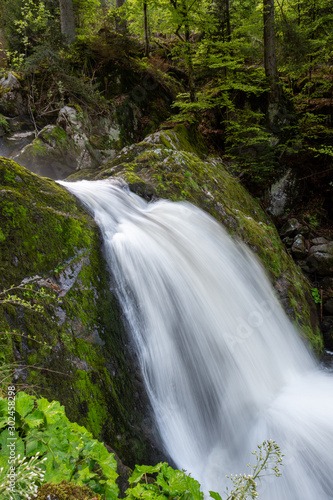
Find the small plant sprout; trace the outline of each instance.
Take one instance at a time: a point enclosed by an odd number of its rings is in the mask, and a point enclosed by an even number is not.
[[[231,492],[227,487],[226,492],[227,495],[226,500],[245,500],[249,498],[254,499],[258,497],[257,486],[263,476],[273,475],[277,477],[281,476],[280,468],[282,465],[282,458],[283,456],[279,447],[274,440],[267,440],[257,447],[257,450],[251,453],[256,457],[256,465],[247,464],[251,471],[250,474],[231,475],[226,477],[230,478],[233,484],[233,488]],[[210,492],[211,496],[216,500],[218,500],[216,494],[214,492]],[[219,500],[222,500],[220,496]]]
[[[17,456],[14,464],[15,470],[15,477],[14,486],[10,488],[8,476],[3,476],[0,486],[0,495],[3,500],[17,500],[25,498],[30,500],[37,497],[38,489],[40,487],[44,480],[45,471],[41,467],[47,458],[40,459],[40,455],[38,451],[35,455],[29,458],[26,457],[20,458],[20,455]]]

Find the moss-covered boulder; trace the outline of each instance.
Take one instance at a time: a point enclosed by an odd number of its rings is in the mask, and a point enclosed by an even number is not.
[[[243,240],[257,255],[264,265],[286,311],[318,354],[322,354],[323,346],[315,305],[313,301],[309,284],[298,267],[289,255],[278,234],[274,225],[258,204],[235,178],[231,176],[218,158],[208,157],[200,135],[195,131],[178,124],[175,128],[159,131],[147,137],[140,143],[124,148],[116,157],[97,171],[90,171],[86,177],[100,179],[112,176],[125,178],[132,190],[147,199],[166,198],[174,200],[186,200],[205,210],[225,225],[232,235]],[[81,173],[69,179],[83,178]]]
[[[156,458],[144,429],[153,429],[146,419],[147,404],[140,383],[136,381],[131,359],[125,344],[126,340],[117,303],[110,290],[97,226],[68,192],[51,180],[34,175],[10,160],[0,157],[0,323],[2,351],[0,358],[0,375],[2,391],[8,383],[15,383],[17,389],[27,389],[47,398],[59,400],[65,406],[69,419],[87,427],[96,438],[102,439],[117,451],[121,459],[130,465]]]

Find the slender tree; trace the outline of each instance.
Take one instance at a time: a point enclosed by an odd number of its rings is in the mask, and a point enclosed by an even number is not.
[[[213,9],[214,15],[218,22],[219,38],[225,41],[230,41],[231,37],[230,16],[230,0],[214,0],[213,5]]]
[[[64,36],[69,44],[73,43],[76,39],[76,35],[74,15],[73,6],[72,0],[59,0],[60,9],[61,31]]]
[[[148,57],[149,57],[149,37],[148,24],[147,5],[147,1],[144,0],[143,5],[144,24],[144,28],[145,48],[145,56]]]
[[[273,125],[276,117],[279,113],[281,94],[277,66],[275,40],[274,7],[274,0],[263,0],[264,39],[264,61],[265,73],[269,86],[268,115],[268,122],[269,126]]]
[[[125,35],[127,32],[127,24],[126,19],[125,19],[123,14],[118,14],[116,19],[116,30],[123,35]],[[116,5],[117,9],[122,7],[124,4],[126,0],[116,0]]]
[[[187,0],[170,0],[173,7],[178,15],[178,19],[179,23],[175,33],[184,45],[185,51],[185,60],[187,68],[189,90],[191,103],[196,100],[195,89],[195,83],[193,62],[192,51],[190,40],[190,24],[188,3]],[[180,32],[183,27],[184,33],[184,38]]]

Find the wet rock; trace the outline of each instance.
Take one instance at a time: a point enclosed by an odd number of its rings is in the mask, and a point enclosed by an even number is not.
[[[33,286],[45,309],[34,315],[28,308],[16,308],[15,314],[8,315],[4,306],[0,306],[0,323],[2,331],[16,330],[27,337],[20,342],[13,344],[13,351],[8,353],[8,362],[16,364],[15,379],[16,383],[38,388],[39,395],[47,397],[51,393],[53,398],[65,405],[68,418],[88,428],[94,436],[111,444],[125,461],[132,466],[142,460],[156,463],[161,457],[155,446],[144,433],[145,423],[151,413],[148,404],[139,404],[136,394],[140,393],[140,403],[148,397],[135,378],[135,362],[126,344],[127,340],[121,320],[119,305],[110,290],[110,284],[101,249],[100,233],[95,223],[67,191],[53,181],[36,176],[8,159],[0,158],[0,189],[2,213],[0,247],[1,258],[0,269],[0,282],[2,288]],[[38,365],[41,369],[37,371],[30,367]],[[84,406],[88,411],[84,413],[80,410]],[[124,436],[119,441],[118,435]],[[152,420],[150,428],[154,427]]]
[[[313,267],[308,264],[306,260],[298,260],[297,262],[298,266],[300,266],[304,273],[310,274],[315,271]]]
[[[308,265],[313,268],[315,272],[322,276],[328,276],[333,275],[333,241],[325,244],[312,246],[309,251],[309,256],[307,260]]]
[[[304,225],[301,225],[298,229],[297,233],[304,236],[305,237],[307,237],[308,236],[310,231],[308,226]]]
[[[32,142],[35,137],[35,133],[32,131],[28,131],[24,132],[18,132],[0,139],[0,155],[8,157],[12,157],[17,155],[23,148]]]
[[[304,258],[307,254],[307,252],[305,244],[305,239],[303,235],[298,234],[295,239],[292,245],[291,250],[293,255],[295,259],[300,259]]]
[[[311,240],[311,244],[312,243],[315,245],[320,245],[329,243],[329,240],[325,239],[327,238],[321,237],[317,237],[319,238],[315,238]]]
[[[292,237],[286,237],[282,239],[282,241],[287,247],[291,247],[292,246],[294,242],[294,238]]]
[[[285,237],[289,237],[298,233],[300,228],[301,228],[301,224],[299,222],[296,218],[291,218],[284,224],[280,231],[280,235],[282,238]]]

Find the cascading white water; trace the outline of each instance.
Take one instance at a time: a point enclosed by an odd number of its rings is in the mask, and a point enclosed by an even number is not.
[[[76,183],[61,183],[84,202],[93,213],[103,233],[108,260],[116,281],[119,298],[131,332],[135,340],[142,370],[164,446],[178,467],[190,471],[205,489],[223,492],[225,487],[225,474],[246,472],[246,464],[251,461],[251,451],[266,439],[275,439],[285,456],[282,478],[270,478],[262,483],[260,497],[264,500],[328,500],[333,498],[333,376],[319,368],[281,308],[261,267],[244,245],[234,242],[215,220],[192,204],[163,201],[148,203],[129,191],[125,185],[109,181],[81,181]]]

